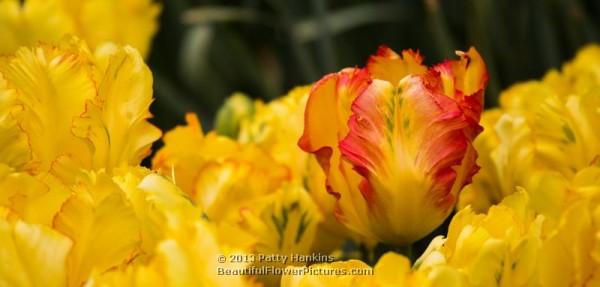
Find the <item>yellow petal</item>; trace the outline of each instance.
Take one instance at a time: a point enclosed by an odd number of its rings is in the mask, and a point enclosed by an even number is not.
[[[141,256],[150,257],[154,252],[157,244],[166,237],[165,231],[167,227],[169,220],[173,220],[172,213],[179,217],[200,218],[201,214],[199,210],[195,209],[191,201],[186,194],[165,178],[141,167],[116,170],[112,180],[119,185],[131,203],[138,219],[141,231],[142,245],[141,244],[142,253],[137,260],[146,260]]]
[[[249,206],[242,210],[243,214],[245,220],[249,220],[249,224],[255,221],[256,225],[248,224],[248,230],[255,233],[259,239],[256,247],[258,252],[264,254],[308,254],[316,235],[317,226],[321,219],[320,214],[305,190],[299,186],[295,185],[286,185],[275,193],[262,199],[260,203],[255,206]],[[258,216],[258,218],[251,219],[248,217]]]
[[[93,159],[92,168],[111,168],[124,165],[138,165],[143,158],[149,154],[151,144],[160,137],[161,132],[146,120],[151,116],[148,110],[152,100],[152,77],[148,67],[144,64],[143,60],[134,49],[126,47],[117,50],[110,54],[101,56],[106,58],[107,66],[100,77],[97,96],[94,100],[87,103],[85,113],[74,122],[76,135],[88,139],[93,147]]]
[[[408,277],[410,277],[411,267],[410,260],[407,258],[398,254],[392,252],[388,252],[381,257],[378,261],[374,268],[374,273],[376,277],[378,282],[383,286],[400,286],[407,285]]]
[[[14,223],[10,223],[3,219],[0,219],[0,242],[2,242],[2,248],[0,255],[0,285],[5,286],[25,287],[26,286],[43,286],[56,287],[65,286],[67,281],[66,262],[67,255],[72,245],[71,240],[55,231],[45,226],[30,224],[20,221]]]
[[[29,161],[31,155],[25,134],[22,132],[14,118],[13,114],[19,110],[19,108],[16,104],[16,94],[14,90],[9,88],[6,81],[0,72],[0,140],[3,144],[2,148],[0,148],[0,163],[5,164],[18,170],[22,170],[27,162]]]
[[[187,126],[176,126],[173,130],[166,132],[163,138],[164,146],[158,150],[153,158],[152,163],[153,169],[158,171],[172,179],[182,190],[190,195],[194,195],[195,181],[197,171],[204,163],[204,155],[197,151],[198,147],[203,145],[204,135],[199,120],[195,114],[186,114]],[[233,149],[232,142],[225,139],[219,145],[221,149]]]
[[[376,54],[370,57],[367,66],[369,72],[373,78],[387,81],[394,85],[398,84],[401,79],[410,74],[422,74],[427,71],[427,67],[422,64],[423,58],[419,53],[412,50],[403,50],[401,56],[386,46],[380,46]]]
[[[195,222],[178,227],[172,230],[173,234],[172,237],[165,240],[160,243],[157,250],[157,258],[156,263],[166,279],[168,286],[178,287],[193,286],[249,286],[251,285],[245,276],[235,275],[219,275],[220,270],[240,270],[246,267],[248,263],[236,263],[229,260],[225,263],[221,263],[217,260],[219,255],[229,256],[229,252],[221,247],[216,240],[212,229],[204,221],[195,221]]]
[[[195,188],[195,201],[204,209],[211,220],[222,220],[232,215],[237,219],[239,209],[248,206],[267,195],[272,194],[282,185],[289,175],[286,169],[273,163],[270,169],[266,167],[261,167],[258,162],[247,161],[237,158],[233,158],[220,163],[214,162],[210,162],[204,165],[202,169],[198,171],[198,176]],[[252,151],[259,152],[255,158],[258,161],[262,159],[263,163],[272,162],[270,158],[258,150],[249,148],[245,151],[250,155]]]
[[[4,175],[0,175],[0,204],[8,208],[22,219],[30,223],[35,223],[50,226],[55,215],[59,210],[63,203],[69,196],[70,190],[66,187],[54,177],[48,174],[44,179],[35,178],[26,173],[10,172]]]
[[[141,238],[139,224],[133,209],[126,200],[124,195],[117,185],[105,174],[90,174],[89,178],[82,179],[72,196],[67,200],[54,220],[54,228],[72,239],[74,244],[68,258],[69,286],[78,286],[86,280],[93,270],[101,272],[118,265],[133,257],[138,251]]]
[[[95,88],[91,70],[89,54],[81,44],[76,41],[72,43],[66,43],[65,47],[41,46],[34,48],[22,48],[10,60],[6,65],[0,65],[0,72],[16,91],[16,102],[23,107],[16,117],[21,128],[27,135],[31,151],[33,155],[33,160],[30,164],[35,171],[47,171],[54,160],[60,156],[67,156],[81,163],[90,162],[87,148],[83,142],[73,135],[71,128],[72,120],[84,112],[84,103],[95,96]]]

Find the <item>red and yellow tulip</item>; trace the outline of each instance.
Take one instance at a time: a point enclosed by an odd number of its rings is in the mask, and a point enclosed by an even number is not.
[[[477,155],[472,143],[481,129],[479,122],[487,76],[485,64],[475,49],[458,53],[460,59],[441,63],[428,69],[422,65],[422,58],[417,52],[405,51],[400,55],[383,46],[364,69],[347,69],[325,76],[312,87],[306,108],[304,132],[299,141],[300,148],[316,155],[327,177],[326,184],[329,192],[337,198],[336,218],[368,241],[395,244],[407,244],[419,239],[441,224],[453,208],[459,191],[469,182],[478,169],[475,163]]]

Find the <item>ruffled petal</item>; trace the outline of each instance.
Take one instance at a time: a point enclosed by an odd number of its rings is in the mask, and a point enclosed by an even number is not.
[[[0,65],[0,71],[8,82],[9,87],[13,88],[16,93],[16,104],[21,106],[21,111],[14,115],[20,127],[27,136],[33,159],[29,164],[29,169],[35,171],[47,171],[54,160],[60,156],[67,156],[81,163],[89,163],[89,153],[85,144],[72,134],[71,127],[73,120],[84,112],[84,103],[96,96],[96,92],[89,52],[77,40],[55,46],[44,45],[34,48],[22,48],[10,59],[6,65]]]
[[[139,251],[141,236],[139,224],[134,210],[119,187],[105,174],[90,174],[88,178],[84,178],[75,186],[73,195],[65,202],[60,211],[55,217],[53,225],[55,229],[66,235],[73,240],[74,244],[68,258],[68,286],[80,286],[90,275],[92,271],[102,272],[130,260]]]
[[[427,67],[422,64],[423,58],[419,53],[412,50],[403,50],[400,56],[388,47],[386,46],[380,46],[376,54],[370,57],[367,66],[367,68],[372,78],[387,81],[393,85],[397,85],[401,79],[408,75],[415,74],[422,74],[427,71]]]
[[[4,143],[0,150],[0,163],[14,168],[18,170],[22,170],[32,157],[30,153],[26,135],[20,129],[17,122],[14,117],[14,113],[20,109],[17,105],[16,98],[16,94],[15,90],[9,88],[7,83],[0,72],[0,142]]]
[[[148,118],[150,118],[149,107],[152,101],[152,75],[139,54],[133,48],[125,47],[107,55],[102,55],[98,61],[107,63],[106,69],[102,69],[102,65],[99,65],[101,75],[99,80],[98,93],[97,97],[87,103],[85,113],[79,118],[74,121],[74,132],[78,136],[89,140],[93,150],[92,168],[111,168],[123,165],[138,165],[150,152],[150,147],[161,135],[160,130],[148,122]]]

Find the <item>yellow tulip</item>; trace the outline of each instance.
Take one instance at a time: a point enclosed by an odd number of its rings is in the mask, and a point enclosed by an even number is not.
[[[28,0],[24,1],[14,0],[0,0],[0,34],[3,38],[0,48],[0,54],[10,54],[23,46],[34,46],[40,42],[52,42],[60,40],[64,35],[75,35],[86,41],[93,49],[109,42],[125,45],[130,45],[139,50],[140,54],[147,56],[150,46],[151,40],[157,30],[157,20],[160,9],[159,5],[150,0]]]
[[[469,286],[596,286],[600,281],[600,240],[598,236],[600,229],[600,168],[595,165],[582,169],[569,182],[559,173],[542,172],[536,174],[532,181],[537,190],[531,191],[521,190],[504,198],[500,204],[490,207],[486,214],[475,214],[469,206],[458,212],[452,220],[446,239],[440,238],[433,241],[428,249],[416,264],[416,269],[429,275],[441,268],[453,268]]]
[[[240,249],[238,245],[230,245],[226,239],[220,236],[237,237],[242,236],[239,229],[227,234],[213,223],[203,219],[201,213],[181,191],[165,178],[142,168],[120,169],[113,179],[122,189],[131,203],[141,230],[141,251],[146,253],[135,257],[106,271],[95,267],[84,286],[257,286],[253,278],[249,276],[233,275],[229,276],[219,275],[218,270],[242,270],[248,267],[248,262],[235,263],[229,259],[225,262],[218,261],[220,255],[230,258],[234,255],[247,254],[250,250]],[[121,223],[127,218],[121,218]],[[122,239],[116,242],[123,243]]]
[[[105,46],[93,55],[84,43],[72,38],[55,45],[41,45],[31,48],[21,48],[13,55],[0,62],[0,118],[2,119],[0,136],[7,139],[9,144],[0,147],[0,161],[17,170],[37,174],[49,171],[55,162],[65,161],[76,167],[88,169],[111,169],[119,166],[136,165],[149,153],[152,142],[160,137],[160,131],[146,120],[151,116],[148,109],[152,99],[152,76],[139,54],[130,47]]]
[[[466,53],[459,52],[460,59],[443,63],[428,70],[420,64],[422,59],[418,54],[405,51],[402,57],[383,47],[370,61],[366,69],[348,69],[326,76],[313,86],[306,108],[304,132],[298,143],[304,150],[315,154],[326,175],[328,189],[337,198],[336,213],[338,220],[368,241],[392,244],[408,244],[423,237],[444,221],[454,207],[458,193],[478,170],[475,160],[477,155],[471,143],[481,129],[478,124],[482,106],[482,98],[487,79],[487,73],[482,59],[474,49]]]
[[[188,194],[207,214],[211,219],[220,220],[226,210],[234,210],[238,204],[251,201],[258,197],[272,193],[286,181],[290,179],[290,173],[288,168],[275,162],[267,153],[253,145],[244,145],[224,136],[220,136],[213,132],[204,135],[197,117],[192,114],[187,114],[187,126],[179,126],[165,134],[163,140],[166,145],[156,153],[153,159],[153,168],[170,178]]]
[[[498,205],[492,206],[486,214],[476,214],[468,207],[460,211],[455,215],[450,224],[447,238],[441,242],[434,240],[431,247],[417,262],[418,270],[427,274],[435,274],[438,269],[442,268],[447,269],[451,267],[459,278],[459,282],[464,282],[459,286],[538,286],[539,274],[539,265],[542,261],[540,249],[543,245],[543,231],[544,217],[535,215],[529,204],[527,192],[521,191],[507,197]]]
[[[110,174],[103,171],[93,172],[82,170],[69,177],[74,180],[67,186],[69,195],[53,217],[52,227],[72,240],[73,245],[67,258],[68,286],[78,286],[87,281],[91,274],[118,267],[132,260],[145,261],[152,257],[158,244],[167,236],[165,229],[168,225],[178,221],[178,218],[200,218],[200,211],[195,209],[191,203],[178,188],[166,179],[143,168],[117,168]],[[50,186],[58,184],[54,181]]]

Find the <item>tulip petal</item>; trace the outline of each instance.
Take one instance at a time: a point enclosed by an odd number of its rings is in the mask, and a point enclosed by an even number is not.
[[[141,236],[137,218],[133,209],[118,186],[105,174],[92,174],[90,179],[85,179],[77,185],[75,192],[67,201],[54,219],[54,228],[66,235],[75,242],[68,258],[69,286],[79,286],[86,280],[93,270],[101,272],[118,265],[130,259],[135,255],[139,248]]]
[[[2,148],[0,148],[0,163],[2,163],[19,170],[23,168],[30,159],[30,154],[26,136],[21,131],[13,115],[14,111],[19,109],[16,105],[16,94],[14,90],[9,88],[6,81],[0,72],[0,140],[3,144]]]
[[[368,84],[369,78],[366,70],[352,69],[345,69],[339,73],[327,75],[313,86],[310,95],[305,112],[305,127],[304,132],[299,141],[299,146],[306,151],[321,153],[324,155],[332,152],[331,149],[337,146],[337,141],[345,136],[348,132],[347,121],[350,116],[350,106],[354,100]]]
[[[92,165],[96,168],[110,168],[122,165],[136,165],[150,153],[150,147],[161,135],[161,131],[146,120],[151,117],[148,109],[152,101],[152,75],[139,54],[132,48],[126,47],[99,57],[99,62],[106,61],[108,65],[100,79],[98,95],[94,100],[87,103],[85,113],[74,122],[74,131],[76,135],[88,139],[93,147],[94,152]]]
[[[44,171],[48,170],[51,162],[60,156],[73,157],[85,162],[89,156],[85,144],[74,136],[71,130],[71,124],[73,120],[84,112],[84,105],[86,101],[93,98],[96,94],[88,51],[76,41],[72,41],[63,47],[49,46],[42,45],[36,48],[23,48],[17,51],[14,57],[10,59],[6,65],[0,65],[0,71],[17,93],[16,102],[23,108],[16,116],[16,120],[27,136],[31,151],[33,155],[32,169]]]
[[[2,249],[0,252],[0,286],[13,286],[17,287],[24,286],[43,286],[56,287],[65,286],[66,282],[66,257],[73,243],[68,238],[49,228],[41,225],[30,224],[20,221],[13,223],[9,223],[4,219],[0,219],[0,242],[2,242]]]
[[[365,213],[366,208],[361,195],[349,192],[361,181],[361,176],[353,170],[351,164],[342,160],[338,142],[348,134],[347,122],[351,115],[350,107],[355,99],[368,85],[371,80],[366,70],[352,69],[345,69],[338,73],[326,76],[313,86],[306,106],[304,131],[298,143],[303,150],[314,154],[326,176],[326,184],[327,192],[333,194],[338,201],[334,211],[336,218],[342,222],[353,222],[348,227],[356,232],[367,227],[368,222],[360,215]],[[342,212],[341,205],[353,205],[356,201],[355,208]],[[341,193],[348,196],[341,197]]]
[[[427,71],[427,67],[422,64],[423,58],[419,53],[412,50],[403,50],[401,56],[386,46],[380,46],[376,54],[370,57],[367,65],[367,69],[373,78],[390,82],[393,85],[397,85],[401,79],[410,74],[422,74]]]

